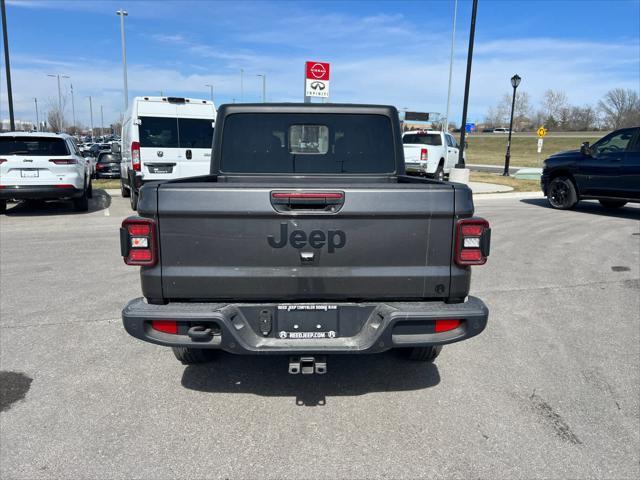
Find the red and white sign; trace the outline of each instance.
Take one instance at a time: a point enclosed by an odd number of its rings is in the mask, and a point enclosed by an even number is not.
[[[305,97],[318,97],[329,98],[330,63],[321,62],[307,61],[305,64]]]
[[[306,61],[306,79],[329,81],[330,79],[330,64],[323,62],[316,62]]]

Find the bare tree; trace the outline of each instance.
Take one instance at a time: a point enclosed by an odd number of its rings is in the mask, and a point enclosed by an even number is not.
[[[50,98],[48,100],[48,106],[49,110],[47,116],[47,118],[51,131],[56,132],[63,132],[65,129],[66,121],[65,116],[66,96],[61,96],[61,101],[59,104],[58,99]]]
[[[578,131],[587,131],[592,130],[597,127],[597,115],[595,110],[591,105],[586,105],[583,107],[574,106],[570,108],[569,118],[565,127],[567,130]]]
[[[567,111],[570,107],[566,93],[564,91],[547,89],[543,95],[542,106],[545,117],[545,123],[550,127],[556,127],[561,121],[561,117],[567,118]]]
[[[506,121],[506,116],[507,114],[501,103],[500,105],[489,107],[489,108],[485,116],[485,122],[486,126],[494,128],[503,126]]]
[[[614,129],[640,124],[640,99],[636,91],[629,89],[616,88],[607,92],[602,100],[599,101],[598,106],[604,117],[604,121],[607,126]]]
[[[522,130],[531,127],[531,114],[532,112],[530,95],[525,91],[516,91],[514,110],[514,131]],[[510,113],[513,97],[513,93],[505,93],[499,106],[501,110]]]

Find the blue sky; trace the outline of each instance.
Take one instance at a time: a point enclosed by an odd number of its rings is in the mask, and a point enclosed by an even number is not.
[[[127,52],[130,96],[159,94],[208,98],[207,83],[214,83],[216,104],[240,100],[240,68],[245,70],[245,101],[260,101],[261,84],[257,74],[266,74],[268,101],[300,101],[302,97],[304,60],[331,61],[332,102],[383,103],[420,111],[445,112],[453,7],[453,1],[320,1],[308,2],[230,1],[125,1],[7,0],[16,118],[32,121],[35,117],[33,97],[37,97],[42,111],[57,98],[57,84],[46,73],[69,74],[74,87],[78,121],[89,124],[88,94],[94,97],[94,124],[99,124],[99,106],[104,105],[105,125],[116,119],[122,107],[122,76],[118,8],[126,9]],[[510,89],[509,78],[516,72],[523,78],[520,88],[530,93],[535,106],[547,88],[563,89],[573,104],[595,104],[607,90],[617,87],[640,89],[640,1],[550,1],[504,1],[480,0],[470,98],[470,120],[481,120],[488,108]],[[460,122],[471,5],[471,1],[459,0],[451,119]],[[0,86],[0,117],[8,117],[3,57],[3,77]]]

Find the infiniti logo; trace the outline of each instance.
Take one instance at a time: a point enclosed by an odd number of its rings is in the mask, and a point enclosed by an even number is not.
[[[311,83],[310,86],[313,90],[319,90],[321,91],[325,89],[326,85],[322,82],[318,81],[315,81]]]
[[[157,151],[157,156],[159,157],[163,157],[163,151]]]

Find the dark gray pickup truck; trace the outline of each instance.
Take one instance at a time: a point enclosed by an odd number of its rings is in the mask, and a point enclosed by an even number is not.
[[[468,186],[406,176],[397,109],[387,106],[313,104],[244,104],[220,106],[213,138],[211,175],[145,185],[141,191],[137,216],[125,219],[121,229],[121,252],[127,265],[140,265],[143,297],[129,301],[122,313],[125,329],[135,338],[170,347],[182,363],[206,362],[215,348],[238,354],[288,354],[290,373],[325,373],[325,355],[335,353],[363,354],[403,348],[411,359],[432,361],[443,345],[473,337],[485,328],[489,311],[482,301],[469,295],[471,265],[484,265],[489,253],[490,229],[486,220],[474,217],[472,194]]]

